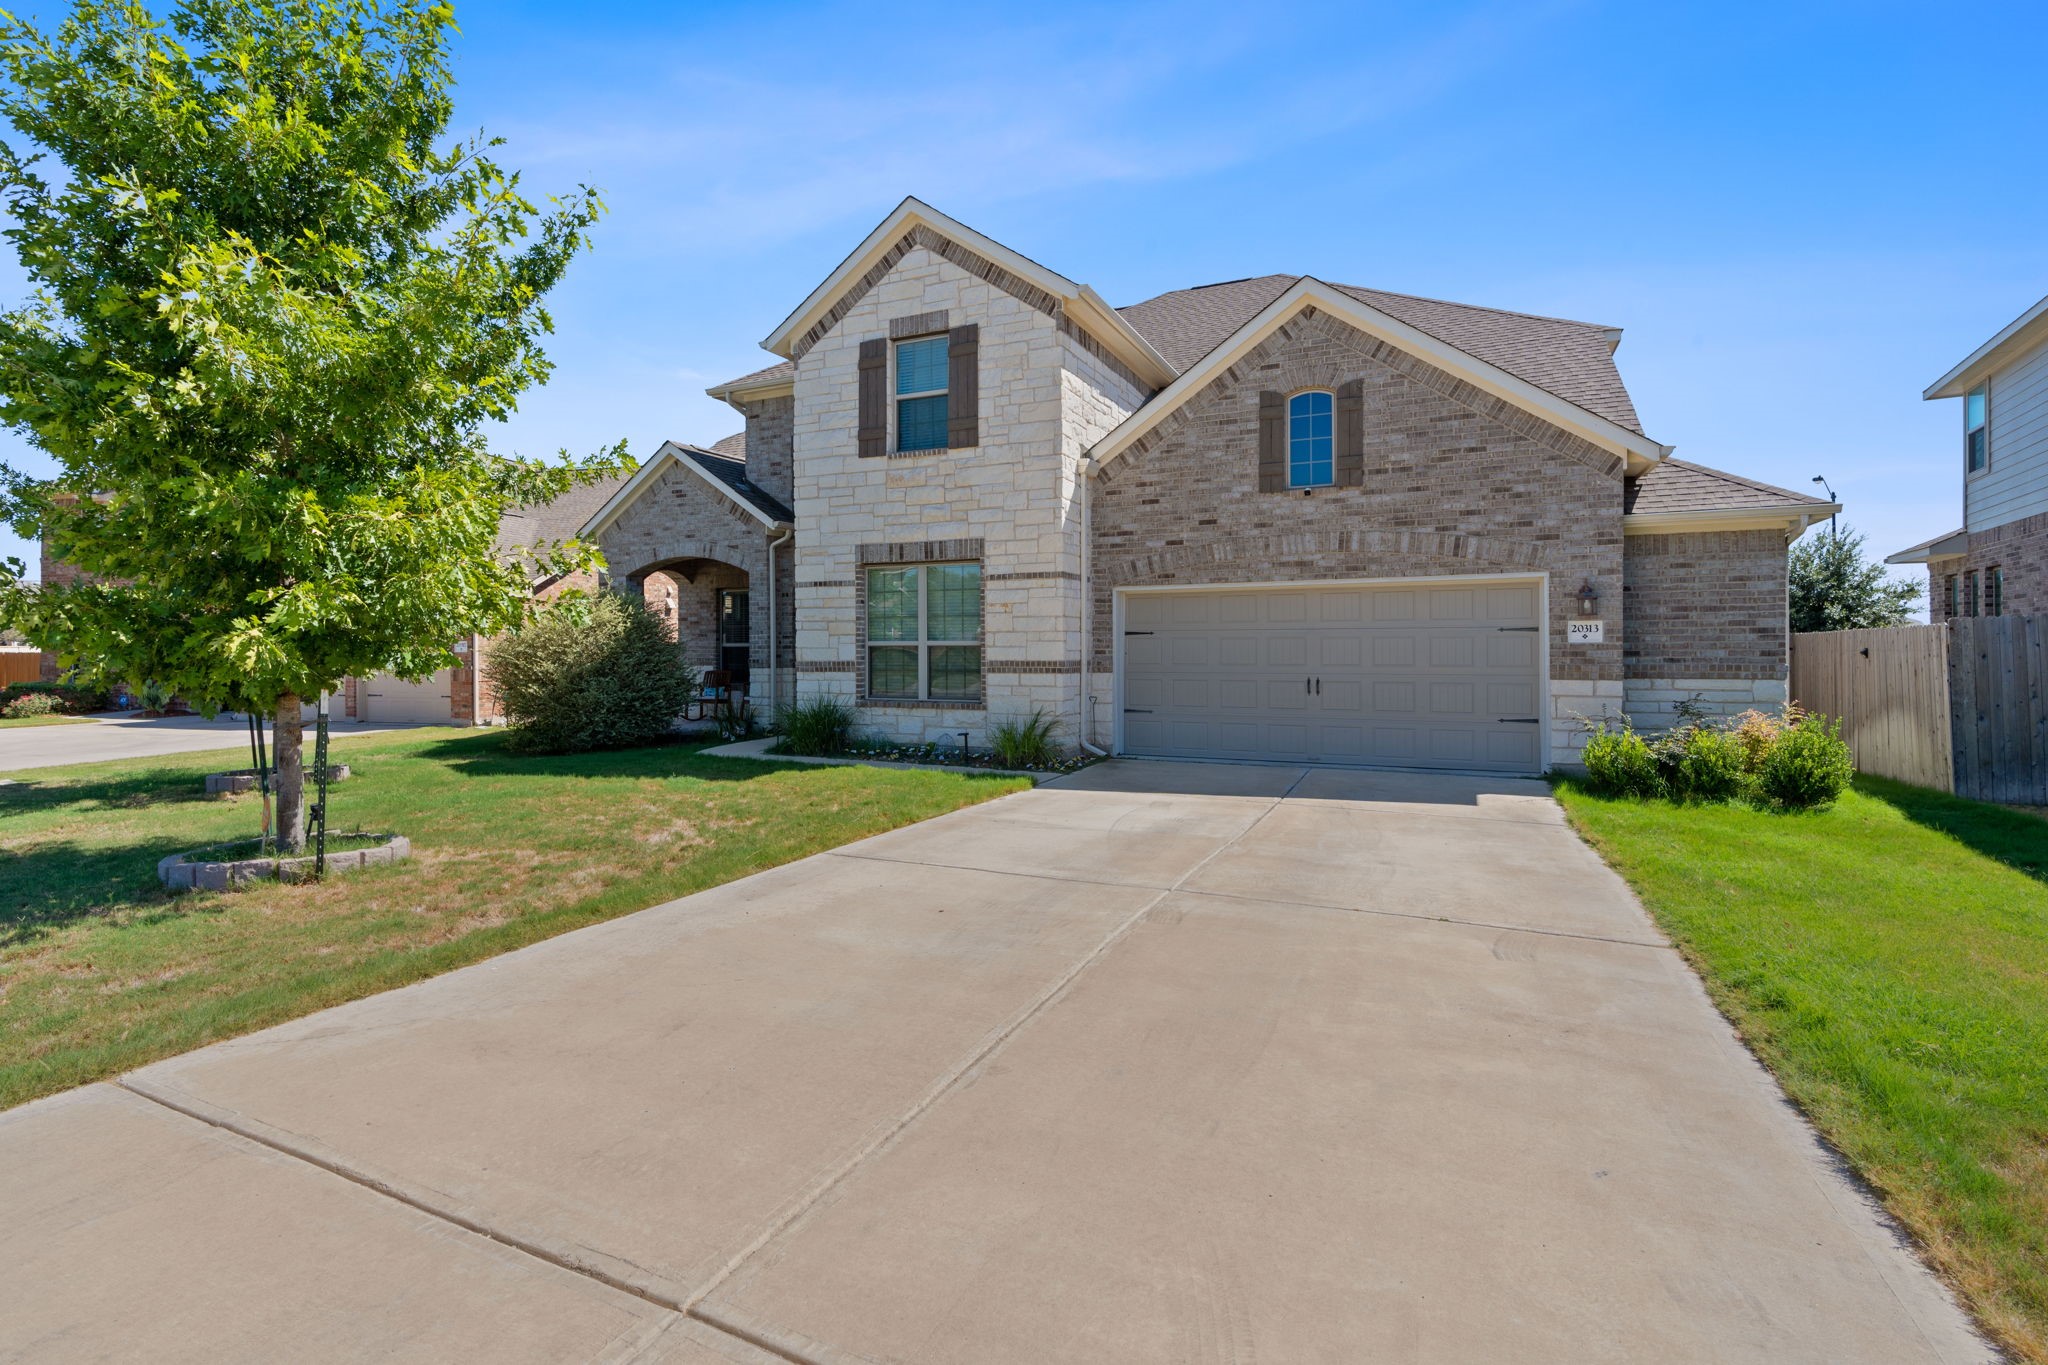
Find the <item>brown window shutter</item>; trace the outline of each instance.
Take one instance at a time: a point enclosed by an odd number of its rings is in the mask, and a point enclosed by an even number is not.
[[[979,372],[978,349],[979,324],[965,324],[950,329],[948,351],[948,443],[950,448],[963,449],[978,447]]]
[[[883,337],[861,341],[858,365],[858,456],[863,457],[880,457],[886,453],[887,428],[887,341]]]
[[[1268,493],[1285,491],[1286,483],[1285,399],[1280,392],[1263,390],[1260,395],[1259,416],[1259,444],[1258,491]]]
[[[1360,486],[1363,481],[1364,432],[1363,379],[1353,379],[1339,386],[1335,395],[1335,483],[1340,486]]]

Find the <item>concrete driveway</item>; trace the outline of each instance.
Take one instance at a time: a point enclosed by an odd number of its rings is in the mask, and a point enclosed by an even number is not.
[[[1265,767],[1116,762],[462,970],[0,1115],[0,1355],[45,1358],[775,1362],[1962,1362],[1991,1358],[1937,1285],[1845,1180],[1709,1005],[1695,979],[1536,783]]]
[[[246,755],[248,743],[247,721],[244,717],[210,720],[197,716],[142,717],[141,715],[94,717],[92,725],[59,725],[0,729],[0,772],[119,759],[146,758],[200,750],[238,748]],[[331,719],[329,736],[336,738],[420,727],[407,724],[377,724]]]

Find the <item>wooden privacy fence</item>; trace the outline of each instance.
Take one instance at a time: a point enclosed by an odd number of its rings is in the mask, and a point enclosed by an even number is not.
[[[41,656],[40,651],[14,650],[0,650],[0,687],[16,683],[40,680]]]
[[[1801,706],[1839,718],[1860,770],[1981,800],[2048,805],[2048,617],[1958,617],[1947,624],[1792,635],[1791,694]]]

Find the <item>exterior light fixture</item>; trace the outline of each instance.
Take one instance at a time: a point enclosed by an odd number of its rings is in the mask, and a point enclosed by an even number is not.
[[[1588,579],[1583,583],[1577,594],[1580,612],[1582,616],[1590,618],[1596,614],[1600,595]]]

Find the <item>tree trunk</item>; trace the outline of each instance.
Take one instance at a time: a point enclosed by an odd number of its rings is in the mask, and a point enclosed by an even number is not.
[[[304,851],[305,829],[302,703],[298,695],[286,694],[278,698],[273,728],[273,757],[276,779],[278,844],[281,853],[294,855]]]

